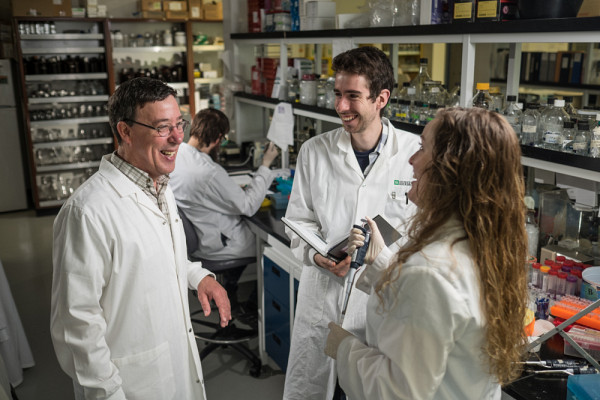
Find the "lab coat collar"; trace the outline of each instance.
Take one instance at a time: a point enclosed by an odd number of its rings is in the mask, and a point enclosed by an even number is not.
[[[382,131],[387,129],[387,139],[375,163],[371,169],[371,170],[378,167],[376,166],[388,162],[383,160],[389,159],[390,154],[396,154],[398,147],[398,142],[395,129],[388,119],[384,117],[381,118],[382,126]],[[342,128],[339,129],[342,129],[342,133],[339,137],[337,145],[341,152],[345,153],[345,163],[352,168],[364,178],[364,175],[357,162],[351,142],[351,134]]]
[[[128,178],[108,160],[109,155],[105,155],[100,162],[99,173],[106,178],[111,185],[119,195],[121,197],[133,197],[138,204],[148,209],[155,214],[166,220],[165,215],[160,210],[157,205],[153,203],[149,197],[133,182]]]

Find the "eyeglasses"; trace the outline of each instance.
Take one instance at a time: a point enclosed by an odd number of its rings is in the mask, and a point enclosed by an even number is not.
[[[156,127],[149,125],[133,120],[129,119],[125,119],[124,122],[128,122],[137,124],[151,129],[156,131],[160,137],[164,137],[168,136],[172,131],[174,129],[180,132],[184,131],[189,125],[189,121],[185,120],[180,121],[174,125],[160,125]]]

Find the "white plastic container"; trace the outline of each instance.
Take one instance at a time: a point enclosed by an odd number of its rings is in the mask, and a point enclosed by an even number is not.
[[[580,297],[593,301],[600,299],[600,267],[591,267],[584,270],[582,274],[582,284]]]

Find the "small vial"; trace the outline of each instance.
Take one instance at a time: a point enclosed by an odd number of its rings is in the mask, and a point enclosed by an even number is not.
[[[558,282],[558,274],[557,270],[553,269],[550,269],[548,273],[548,283],[547,292],[552,299],[556,298]]]
[[[530,281],[531,286],[538,288],[541,288],[540,281],[541,276],[540,274],[540,270],[541,264],[539,263],[535,263],[535,262],[531,264],[531,268]]]
[[[576,288],[575,286],[575,291],[574,295],[576,296],[580,296],[580,290],[582,282],[582,270],[581,270],[577,268],[573,268],[571,271],[572,276],[575,276],[577,279]]]
[[[549,279],[549,275],[550,267],[546,265],[544,265],[540,267],[540,282],[541,280],[540,287],[543,293],[548,293]]]
[[[556,295],[561,297],[565,295],[566,290],[566,286],[568,274],[567,273],[563,271],[558,271],[558,276],[556,288]]]
[[[577,277],[574,275],[568,275],[566,278],[565,295],[570,295],[575,296],[575,293],[577,285]]]

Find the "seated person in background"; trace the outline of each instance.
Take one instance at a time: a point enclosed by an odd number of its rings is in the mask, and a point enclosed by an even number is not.
[[[410,159],[415,179],[407,197],[417,205],[417,212],[411,223],[406,244],[395,255],[384,245],[375,223],[369,219],[372,235],[365,259],[366,269],[358,283],[370,277],[374,284],[367,306],[367,332],[365,343],[332,322],[325,352],[337,360],[337,371],[341,388],[351,399],[501,399],[501,384],[506,384],[519,375],[518,363],[524,353],[526,341],[524,327],[527,299],[526,272],[523,266],[527,253],[527,238],[525,230],[524,186],[519,142],[510,125],[499,114],[479,109],[450,108],[439,112],[423,131],[421,148]],[[363,245],[364,236],[354,229],[349,240],[350,249]]]
[[[222,139],[229,131],[229,121],[224,113],[215,109],[205,109],[198,112],[192,121],[189,142],[180,144],[174,172],[170,174],[170,184],[179,207],[193,224],[199,239],[199,247],[194,256],[212,260],[225,260],[235,258],[256,256],[256,247],[255,236],[241,217],[256,214],[274,178],[274,174],[269,168],[278,154],[277,148],[271,143],[265,151],[262,164],[258,169],[251,183],[243,189],[231,179],[225,169],[217,163],[218,152]]]

